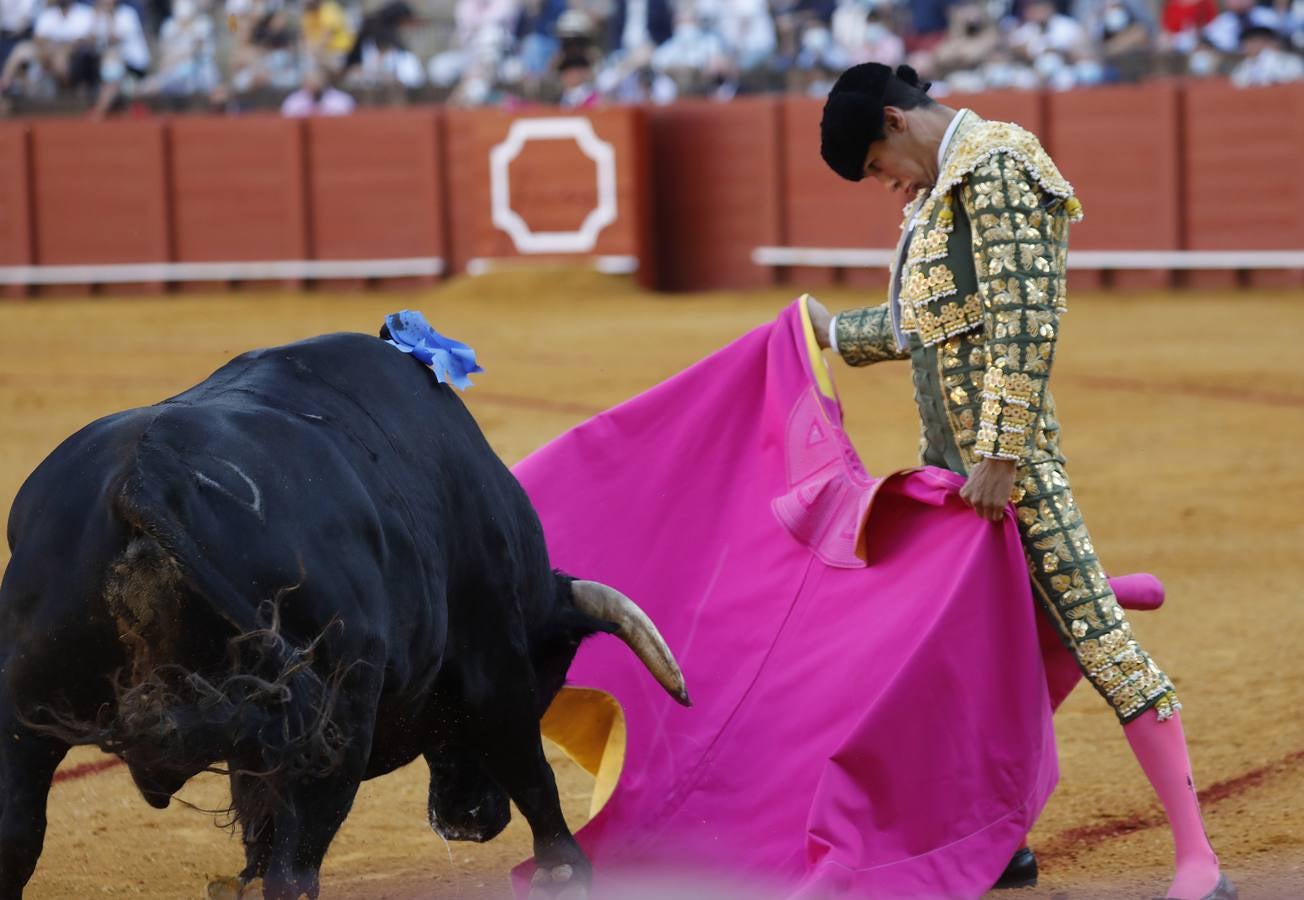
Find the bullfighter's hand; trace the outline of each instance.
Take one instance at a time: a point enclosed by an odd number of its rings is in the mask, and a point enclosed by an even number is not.
[[[993,521],[1000,521],[1013,491],[1016,477],[1016,462],[1011,460],[986,457],[979,461],[970,472],[967,480],[960,492],[960,497],[984,518]]]
[[[807,306],[817,342],[822,349],[829,349],[829,331],[832,320],[832,316],[822,303],[810,296],[807,301]]]

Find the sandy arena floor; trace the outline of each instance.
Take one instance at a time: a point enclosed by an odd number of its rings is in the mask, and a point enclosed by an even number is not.
[[[1161,612],[1134,616],[1137,633],[1178,684],[1211,837],[1246,898],[1304,898],[1304,662],[1298,629],[1304,624],[1304,372],[1295,361],[1304,327],[1304,294],[1075,296],[1053,377],[1075,485],[1104,561],[1115,572],[1151,570],[1167,581],[1170,601]],[[25,475],[66,435],[100,414],[152,402],[188,387],[237,352],[332,330],[374,331],[386,311],[418,307],[442,330],[474,345],[487,369],[466,399],[496,448],[509,463],[570,426],[668,376],[778,312],[791,292],[657,297],[614,278],[565,272],[503,275],[422,293],[189,295],[139,300],[115,298],[0,303],[0,512],[5,512]],[[124,769],[93,750],[71,753],[52,792],[49,836],[29,897],[127,896],[198,899],[208,878],[240,868],[240,844],[201,813],[177,803],[164,813],[150,810],[135,792]],[[1063,781],[1032,838],[1044,868],[1041,887],[1014,896],[1063,898],[1152,897],[1164,890],[1171,849],[1162,814],[1108,710],[1089,689],[1080,689],[1058,715]],[[426,827],[424,765],[367,784],[325,863],[324,896],[335,898],[502,897],[508,868],[529,854],[528,830],[519,821],[491,845],[446,845]],[[835,365],[852,435],[870,472],[913,465],[918,438],[907,369],[889,364],[856,371]],[[558,758],[559,779],[573,827],[583,822],[590,786],[588,776]],[[185,788],[182,798],[200,809],[224,804],[224,781],[205,776]],[[834,310],[868,301],[864,293],[827,289],[820,296]]]

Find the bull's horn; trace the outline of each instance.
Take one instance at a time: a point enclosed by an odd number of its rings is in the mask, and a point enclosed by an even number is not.
[[[682,705],[691,706],[682,673],[666,643],[649,617],[629,598],[613,588],[597,582],[577,580],[572,583],[572,595],[576,607],[592,617],[612,623],[618,627],[617,634],[631,649],[661,685]]]

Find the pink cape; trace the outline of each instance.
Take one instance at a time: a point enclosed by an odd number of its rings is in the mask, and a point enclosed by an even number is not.
[[[625,591],[655,620],[682,667],[695,706],[676,706],[622,643],[599,636],[585,643],[570,671],[570,683],[614,696],[624,714],[586,731],[580,704],[544,727],[565,744],[588,745],[589,769],[606,768],[610,798],[577,836],[595,866],[595,890],[632,868],[710,873],[801,896],[978,897],[993,884],[1043,808],[1058,778],[1051,710],[1079,677],[1071,657],[1048,629],[1041,633],[1012,510],[1000,525],[981,520],[958,498],[961,476],[928,467],[875,479],[865,472],[841,427],[841,411],[814,342],[803,301],[678,376],[562,435],[515,467],[542,518],[555,566]]]

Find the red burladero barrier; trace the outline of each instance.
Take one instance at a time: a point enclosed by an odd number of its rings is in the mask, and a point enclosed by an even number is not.
[[[656,286],[668,290],[764,287],[772,282],[772,273],[751,263],[752,248],[777,242],[781,231],[782,200],[777,182],[780,153],[778,142],[779,104],[773,97],[720,103],[696,100],[650,110],[651,128],[652,182],[655,186],[655,237],[658,259]]]
[[[591,260],[620,272],[646,268],[650,259],[646,121],[642,109],[625,107],[587,111],[582,114],[539,113],[536,109],[517,114],[496,110],[463,110],[446,112],[448,204],[454,271],[479,271],[516,262],[523,258],[546,259],[572,258]]]
[[[756,247],[890,249],[898,239],[902,200],[873,183],[847,184],[828,171],[819,156],[820,100],[765,96],[720,103],[696,99],[664,107],[598,109],[581,113],[410,108],[303,121],[262,115],[233,118],[186,117],[102,122],[54,120],[0,123],[0,270],[19,293],[32,265],[50,282],[71,266],[96,266],[92,274],[126,264],[217,264],[231,263],[237,280],[252,262],[299,261],[307,279],[365,272],[421,271],[418,280],[534,260],[581,259],[611,271],[637,270],[643,283],[666,290],[762,287],[780,282],[817,286],[838,277],[853,283],[883,284],[882,270],[785,269],[753,262]],[[1238,90],[1223,83],[1157,83],[1061,93],[1002,92],[946,98],[988,118],[1018,122],[1041,136],[1083,201],[1087,219],[1073,231],[1074,251],[1208,251],[1304,250],[1304,171],[1304,85]],[[1170,271],[1112,271],[1106,283],[1134,287],[1168,285]],[[122,270],[158,290],[163,280],[183,280],[180,266]],[[1189,284],[1229,284],[1235,272],[1184,272]],[[1300,284],[1300,270],[1254,272],[1263,284]],[[1075,268],[1071,283],[1078,288],[1102,283],[1099,273]]]

